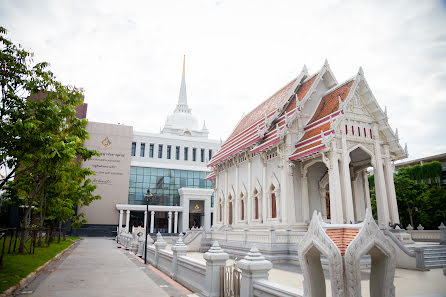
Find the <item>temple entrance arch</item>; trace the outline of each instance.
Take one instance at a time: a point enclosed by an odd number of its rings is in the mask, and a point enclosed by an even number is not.
[[[330,212],[329,208],[327,211],[326,195],[329,191],[328,180],[328,168],[320,157],[319,159],[314,159],[305,164],[303,164],[302,169],[302,209],[303,221],[307,221],[310,219],[309,214],[315,211],[322,212],[324,219],[328,219],[326,214]],[[328,202],[328,207],[331,205]],[[328,193],[328,198],[330,197]]]
[[[367,208],[372,212],[370,199],[368,177],[368,168],[374,167],[375,163],[374,154],[364,146],[359,144],[350,149],[348,153],[349,161],[349,170],[348,175],[343,176],[350,176],[350,183],[348,183],[349,189],[346,189],[351,193],[352,201],[351,200],[352,205],[345,201],[344,205],[351,208],[354,221],[357,222],[363,221],[365,217],[365,212]],[[347,197],[345,188],[342,196]],[[348,213],[347,209],[344,213]]]

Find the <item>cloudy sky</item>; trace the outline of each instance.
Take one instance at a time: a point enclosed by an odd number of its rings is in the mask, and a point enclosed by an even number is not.
[[[186,76],[189,105],[201,120],[205,120],[213,139],[225,139],[243,115],[267,98],[297,75],[305,63],[311,73],[318,71],[327,58],[338,81],[342,82],[355,74],[361,65],[376,98],[382,107],[387,106],[391,127],[398,128],[402,145],[407,142],[411,159],[446,152],[446,5],[446,1],[336,1],[230,1],[226,0],[208,1],[34,1],[0,0],[0,25],[9,30],[9,38],[34,52],[36,61],[49,61],[53,71],[62,82],[84,88],[89,120],[132,125],[137,131],[158,132],[166,117],[175,108],[180,86],[183,55],[186,55]]]

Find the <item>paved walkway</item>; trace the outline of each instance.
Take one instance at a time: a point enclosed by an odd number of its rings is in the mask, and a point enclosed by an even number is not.
[[[116,242],[103,238],[86,238],[81,240],[78,246],[58,263],[55,263],[49,267],[50,272],[44,273],[18,294],[35,297],[46,297],[59,296],[64,297],[115,296],[151,296],[155,297],[174,296],[187,296],[182,292],[176,289],[164,281],[157,278],[153,271],[138,261],[128,253],[117,248]]]

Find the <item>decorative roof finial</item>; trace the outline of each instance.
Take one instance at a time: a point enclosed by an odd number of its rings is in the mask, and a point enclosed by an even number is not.
[[[404,150],[406,155],[408,155],[408,150],[407,143],[405,143],[405,145]]]
[[[185,76],[185,56],[184,54],[183,61],[183,69],[182,76]]]
[[[342,103],[342,98],[339,94],[338,96],[339,104],[339,109],[343,108],[342,107],[343,101]]]
[[[398,128],[396,128],[395,133],[396,138],[399,139],[398,130]]]

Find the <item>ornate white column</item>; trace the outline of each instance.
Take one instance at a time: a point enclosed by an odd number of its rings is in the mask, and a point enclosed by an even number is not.
[[[387,200],[386,189],[386,185],[384,177],[383,163],[381,151],[381,147],[379,139],[379,134],[378,125],[374,123],[373,128],[373,137],[375,140],[375,162],[374,171],[375,185],[376,201],[378,216],[378,221],[379,225],[384,224],[388,229],[388,224],[390,219]]]
[[[172,213],[170,210],[168,213],[168,233],[172,233]]]
[[[129,227],[130,215],[130,210],[127,210],[126,213],[126,233],[130,232],[129,231]]]
[[[260,157],[262,164],[262,214],[261,212],[262,223],[266,224],[266,220],[268,216],[267,207],[267,191],[268,193],[267,186],[266,167],[266,157],[265,153],[262,153]]]
[[[305,222],[309,220],[309,206],[308,191],[308,187],[307,170],[302,165],[301,176],[301,194],[302,192],[301,199],[302,220],[304,222]]]
[[[347,223],[354,222],[354,217],[353,202],[352,193],[351,180],[349,164],[350,164],[350,157],[348,151],[345,133],[341,133],[342,135],[342,171],[341,169],[343,175],[341,179],[342,181],[342,188],[344,207],[344,218]]]
[[[294,178],[294,163],[289,163],[287,162],[285,166],[287,167],[288,177],[288,191],[289,195],[287,197],[286,206],[288,213],[287,222],[288,226],[296,223],[295,203],[295,199]]]
[[[177,233],[178,233],[178,211],[175,211],[174,214],[174,231],[172,232]]]
[[[144,228],[146,231],[147,223],[147,211],[144,211]]]
[[[204,227],[205,231],[210,231],[211,225],[211,200],[209,196],[209,199],[205,199],[204,204],[204,211],[205,215],[204,216]],[[215,221],[215,216],[214,219]]]
[[[342,201],[341,192],[340,176],[339,175],[338,154],[336,151],[336,146],[335,141],[333,141],[331,150],[328,161],[324,155],[323,158],[324,162],[328,168],[329,178],[330,204],[331,223],[336,224],[344,224]]]
[[[289,179],[287,158],[285,145],[284,144],[279,152],[281,162],[281,166],[280,170],[281,172],[281,176],[280,193],[278,198],[279,199],[275,201],[280,204],[276,208],[281,210],[278,213],[278,217],[282,223],[288,223],[288,212],[287,207],[290,207],[289,203],[292,197],[290,197],[288,191],[289,187],[288,182]]]
[[[189,228],[189,217],[190,201],[188,196],[186,195],[184,195],[183,200],[183,205],[182,203],[183,208],[182,213],[182,232],[186,232]]]
[[[229,209],[228,205],[229,197],[228,198],[229,193],[228,178],[228,169],[226,166],[225,171],[225,195],[224,200],[223,217],[224,217],[223,224],[229,225]]]
[[[249,155],[248,156],[248,180],[247,199],[245,204],[246,212],[246,221],[249,226],[252,216],[252,169],[252,163],[250,154],[249,152],[245,154]]]
[[[355,220],[357,221],[361,221],[364,219],[363,208],[360,201],[361,196],[358,190],[358,180],[359,174],[355,174],[357,175],[354,175],[354,179],[352,181],[353,197],[354,201],[355,215]]]
[[[151,215],[150,228],[150,233],[154,233],[154,221],[155,211],[151,211]]]
[[[372,212],[371,203],[370,192],[369,188],[368,175],[367,170],[364,170],[362,174],[363,176],[364,191],[365,197],[365,204],[367,209],[371,212]]]
[[[121,231],[122,229],[123,214],[123,210],[121,209],[119,212],[119,230],[117,231]]]
[[[240,201],[239,192],[239,170],[238,157],[236,157],[235,164],[235,197],[233,197],[233,207],[234,211],[233,216],[233,223],[236,224],[238,223],[239,219],[239,205]]]
[[[396,195],[394,183],[393,170],[393,166],[391,162],[389,147],[388,145],[384,145],[385,157],[385,174],[387,194],[388,203],[389,207],[389,211],[392,223],[400,223]]]

